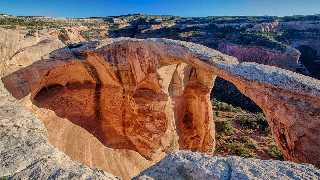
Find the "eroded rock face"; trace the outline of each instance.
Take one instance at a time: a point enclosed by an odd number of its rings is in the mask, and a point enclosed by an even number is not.
[[[263,47],[255,46],[243,46],[235,44],[229,43],[220,43],[218,49],[222,52],[232,56],[237,57],[240,62],[257,62],[260,64],[262,64],[274,66],[289,70],[294,71],[299,67],[298,61],[300,56],[300,53],[296,50],[292,48],[287,48],[286,52],[282,52],[278,50],[268,49]]]
[[[135,41],[122,41],[91,52],[80,52],[82,59],[73,59],[63,60],[53,59],[36,63],[3,79],[7,87],[15,97],[20,98],[28,94],[24,89],[30,89],[34,103],[39,107],[53,110],[57,116],[69,119],[73,123],[84,128],[101,141],[105,146],[118,149],[130,149],[138,152],[148,160],[159,151],[165,151],[179,148],[172,145],[179,144],[180,148],[209,153],[214,151],[214,131],[212,121],[212,110],[210,102],[210,93],[214,80],[213,75],[204,69],[200,69],[186,64],[173,57],[167,56],[165,46],[159,43]],[[179,139],[178,143],[176,135],[172,133],[176,128]],[[182,55],[187,55],[185,50],[180,48]],[[22,81],[28,82],[23,86]]]

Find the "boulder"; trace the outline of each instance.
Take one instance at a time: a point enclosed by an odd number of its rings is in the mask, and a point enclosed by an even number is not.
[[[161,161],[155,165],[140,173],[137,177],[133,178],[135,180],[152,180],[150,179],[165,180],[175,179],[177,180],[192,179],[203,180],[207,179],[232,180],[236,180],[259,179],[263,180],[276,179],[318,179],[320,176],[320,170],[311,165],[299,164],[283,161],[267,160],[247,159],[235,156],[223,157],[216,156],[214,157],[192,152],[184,151],[180,151],[168,155]]]

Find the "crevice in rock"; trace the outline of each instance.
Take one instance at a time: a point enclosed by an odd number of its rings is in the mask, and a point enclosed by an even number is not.
[[[95,67],[89,63],[85,62],[83,62],[83,64],[89,74],[95,81],[96,82],[95,87],[95,93],[94,97],[95,107],[95,114],[98,121],[101,120],[101,106],[100,108],[101,95],[102,83],[98,73]]]

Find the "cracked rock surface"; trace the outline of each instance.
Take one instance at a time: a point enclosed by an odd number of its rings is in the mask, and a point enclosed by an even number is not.
[[[140,180],[151,180],[149,179],[165,180],[176,179],[174,180],[195,179],[213,179],[228,180],[233,179],[237,180],[256,179],[317,179],[320,177],[320,170],[310,165],[305,165],[288,162],[266,160],[248,159],[233,156],[227,157],[220,157],[218,156],[212,157],[198,153],[183,151],[170,154],[157,164],[142,172],[136,177],[133,179]]]

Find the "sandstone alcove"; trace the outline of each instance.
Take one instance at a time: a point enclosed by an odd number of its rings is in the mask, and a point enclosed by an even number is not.
[[[31,109],[44,123],[48,130],[49,142],[75,160],[82,162],[92,167],[97,167],[125,178],[132,177],[145,168],[160,160],[166,153],[179,149],[184,149],[212,154],[215,146],[215,140],[212,108],[210,101],[210,95],[216,76],[220,77],[232,83],[245,95],[255,102],[264,112],[270,125],[276,141],[287,159],[295,161],[319,163],[317,155],[320,142],[317,138],[320,117],[319,81],[277,68],[253,63],[239,63],[236,59],[200,45],[178,41],[163,39],[150,39],[146,40],[128,39],[115,39],[115,40],[91,44],[85,44],[72,48],[56,50],[51,59],[38,61],[33,64],[3,78],[3,82],[8,90],[25,105]],[[308,107],[308,114],[304,109]]]

